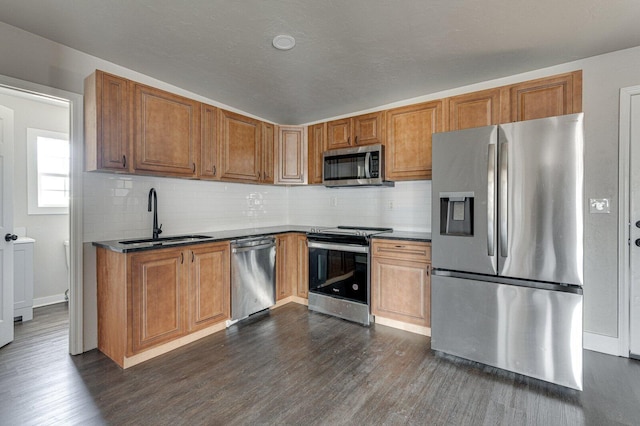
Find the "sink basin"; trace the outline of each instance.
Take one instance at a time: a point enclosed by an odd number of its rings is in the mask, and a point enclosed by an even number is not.
[[[164,237],[155,239],[151,238],[145,239],[131,240],[119,241],[119,244],[126,245],[162,245],[175,244],[189,242],[193,242],[215,238],[211,236],[199,235],[184,235],[182,236]]]

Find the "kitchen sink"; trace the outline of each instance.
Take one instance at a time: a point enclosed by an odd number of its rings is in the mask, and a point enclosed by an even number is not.
[[[213,236],[199,235],[184,235],[182,236],[164,237],[153,239],[154,238],[131,240],[119,241],[119,244],[126,245],[135,245],[139,246],[146,245],[166,245],[183,243],[194,242],[211,239],[215,238]]]

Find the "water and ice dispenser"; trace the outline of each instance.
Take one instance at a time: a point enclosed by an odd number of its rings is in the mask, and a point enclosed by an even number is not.
[[[473,236],[474,228],[473,224],[474,208],[474,192],[442,192],[439,194],[440,204],[440,235],[463,236]]]

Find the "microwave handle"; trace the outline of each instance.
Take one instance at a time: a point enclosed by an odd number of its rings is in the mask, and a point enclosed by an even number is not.
[[[365,156],[365,178],[367,179],[371,179],[370,167],[371,157],[371,152],[367,152]]]

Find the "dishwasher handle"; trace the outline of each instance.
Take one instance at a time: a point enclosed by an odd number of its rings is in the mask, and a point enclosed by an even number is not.
[[[275,239],[259,239],[255,240],[239,241],[231,244],[232,253],[240,253],[254,250],[258,250],[273,247],[275,247]]]

